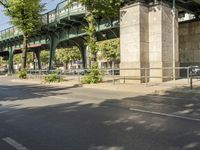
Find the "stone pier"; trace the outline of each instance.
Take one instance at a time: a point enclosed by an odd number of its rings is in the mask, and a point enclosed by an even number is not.
[[[151,76],[156,78],[149,78],[150,82],[157,81],[165,81],[165,76],[172,76],[172,69],[162,69],[165,67],[173,67],[173,33],[172,31],[173,27],[172,23],[173,17],[171,9],[167,4],[163,3],[156,5],[150,6],[139,2],[134,4],[127,6],[121,9],[121,25],[120,29],[121,55],[121,68],[155,68],[146,71],[142,70],[121,70],[121,76],[131,77],[129,78],[131,79],[126,81],[131,82],[144,82],[144,78],[140,78],[139,77],[137,81],[130,78],[136,76],[141,77],[145,75]],[[175,41],[176,53],[176,61],[178,66],[179,55],[178,54],[178,17],[175,20],[175,35],[176,43]]]
[[[196,65],[200,66],[200,21],[198,20],[192,20],[188,21],[182,22],[179,24],[179,42],[180,60],[180,66],[185,67],[187,67],[191,65],[196,66]]]

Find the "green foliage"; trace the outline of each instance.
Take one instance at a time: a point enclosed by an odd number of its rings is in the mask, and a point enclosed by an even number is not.
[[[58,49],[57,53],[56,54],[56,59],[61,61],[61,62],[65,64],[70,62],[73,61],[79,60],[81,59],[81,55],[80,51],[77,47],[74,47],[70,48],[64,48]]]
[[[60,75],[60,70],[59,69],[57,70],[54,72],[53,72],[49,75],[44,78],[44,81],[48,83],[53,83],[58,82],[56,83],[64,81],[63,80],[63,79]]]
[[[17,54],[15,55],[14,55],[13,59],[13,63],[16,64],[21,64],[22,62],[22,55],[18,54]],[[32,53],[28,53],[27,56],[27,64],[33,63],[33,54]]]
[[[5,66],[7,64],[6,60],[3,59],[3,57],[0,57],[0,66]]]
[[[86,7],[87,11],[86,17],[85,18],[88,24],[88,27],[85,28],[86,33],[88,36],[87,41],[87,45],[89,46],[91,54],[90,55],[90,59],[95,62],[96,62],[96,58],[98,50],[97,47],[95,35],[96,29],[96,22],[95,18],[108,17],[114,17],[118,15],[119,13],[120,7],[124,0],[71,0],[70,3],[77,2]]]
[[[108,40],[100,42],[98,42],[98,47],[100,51],[103,58],[109,61],[119,61],[120,59],[120,42],[119,38],[116,39]]]
[[[22,70],[17,73],[19,74],[17,74],[20,79],[27,79],[27,70],[26,69],[22,69]]]
[[[6,8],[8,7],[7,2],[7,0],[0,0],[0,7],[1,5]]]
[[[98,64],[97,63],[93,63],[95,64],[92,64],[92,66],[88,74],[85,76],[84,77],[81,81],[81,83],[86,84],[92,84],[101,83],[103,80],[103,75],[102,71],[98,68]]]
[[[29,52],[27,55],[27,64],[33,63],[34,62],[33,57],[33,53]]]
[[[23,68],[26,68],[27,50],[27,44],[28,38],[40,28],[42,24],[41,17],[41,13],[43,9],[43,5],[41,4],[41,0],[7,0],[7,9],[5,10],[5,14],[10,17],[11,21],[11,22],[17,29],[23,33],[23,49],[22,47],[23,53],[23,63],[22,61]]]
[[[29,35],[33,33],[40,28],[41,24],[41,13],[43,9],[43,7],[41,4],[41,0],[7,0],[8,9],[5,10],[5,14],[11,18],[11,23],[15,26],[26,35]]]
[[[96,61],[96,58],[98,50],[97,47],[95,34],[96,30],[96,25],[95,25],[96,23],[95,18],[93,14],[88,14],[86,18],[87,21],[89,25],[88,27],[85,27],[86,34],[88,35],[87,40],[87,44],[90,49],[90,57],[89,55],[90,60],[95,61]]]
[[[85,6],[86,6],[88,12],[92,14],[96,17],[112,17],[117,15],[118,13],[119,15],[119,10],[121,5],[124,0],[72,0],[69,2],[74,3],[72,2],[77,2]]]
[[[22,56],[18,54],[15,54],[13,58],[13,63],[16,64],[20,64],[22,61]]]
[[[49,51],[44,50],[40,52],[40,59],[42,63],[47,64],[49,63],[50,55]]]

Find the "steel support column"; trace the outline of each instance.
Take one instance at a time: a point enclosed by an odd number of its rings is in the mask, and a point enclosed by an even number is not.
[[[41,63],[40,54],[40,50],[38,49],[34,51],[36,58],[38,62],[38,69],[41,70]]]
[[[50,45],[50,55],[49,66],[49,70],[52,70],[53,68],[54,59],[55,51],[59,42],[58,37],[57,39],[56,35],[51,35],[50,40],[49,47]]]
[[[12,75],[14,73],[13,64],[13,57],[14,53],[13,52],[13,48],[11,47],[9,47],[9,53],[8,66],[8,75]]]
[[[86,69],[87,67],[87,46],[85,45],[81,45],[80,48],[81,55],[83,64],[83,68]]]

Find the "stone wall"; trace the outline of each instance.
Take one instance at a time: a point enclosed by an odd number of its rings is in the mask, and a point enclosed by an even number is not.
[[[184,67],[186,67],[192,65],[199,65],[200,67],[200,21],[194,20],[186,22],[179,23],[179,42],[180,60],[180,65]]]

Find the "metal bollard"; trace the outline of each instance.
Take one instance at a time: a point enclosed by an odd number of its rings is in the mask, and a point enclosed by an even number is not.
[[[112,71],[113,83],[115,86],[115,80],[114,69],[112,69]]]
[[[193,89],[193,85],[192,76],[190,78],[190,89],[192,90]]]
[[[147,68],[145,68],[145,85],[148,86],[148,75]]]
[[[189,72],[190,68],[188,66],[187,70],[187,74],[188,84],[190,83],[190,70]]]
[[[81,79],[80,81],[80,68],[78,71],[78,81],[80,84]]]

